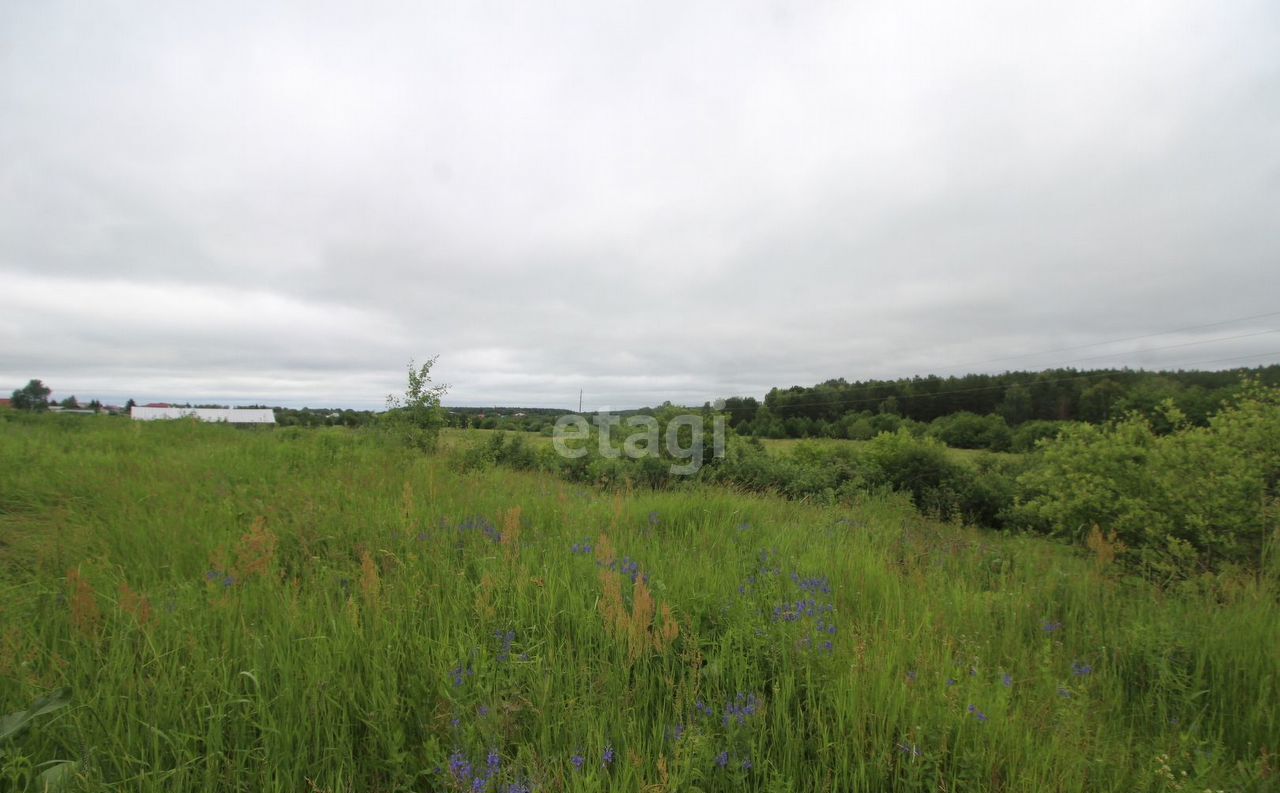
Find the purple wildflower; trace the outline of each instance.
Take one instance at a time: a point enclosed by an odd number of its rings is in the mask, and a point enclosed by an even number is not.
[[[582,754],[574,754],[571,758],[571,762],[579,772],[583,769],[586,760]]]
[[[450,756],[450,769],[452,774],[455,779],[465,784],[471,780],[473,776],[473,769],[471,764],[460,750]]]
[[[607,745],[604,751],[602,761],[602,767],[607,768],[612,764],[615,758],[615,753],[613,748],[611,745]]]
[[[727,767],[729,760],[729,754],[727,750],[725,750],[718,754],[715,761],[717,765],[722,769]]]

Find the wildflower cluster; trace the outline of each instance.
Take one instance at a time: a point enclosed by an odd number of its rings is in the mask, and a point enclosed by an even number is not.
[[[229,588],[235,585],[236,581],[235,577],[228,572],[223,570],[211,569],[205,573],[205,581],[212,584],[219,584],[225,588]]]
[[[649,577],[647,573],[642,573],[639,563],[629,557],[624,557],[620,560],[615,559],[607,563],[601,562],[597,562],[598,566],[604,569],[615,572],[630,579],[633,584],[640,578],[646,585],[649,581]]]
[[[974,705],[970,704],[967,709],[970,714],[975,716],[979,722],[987,722],[989,717]]]
[[[581,543],[576,543],[572,546],[571,553],[575,555],[588,555],[593,553],[593,547],[589,539],[584,539]]]
[[[729,770],[731,763],[736,770],[749,771],[752,767],[752,761],[746,748],[749,744],[747,730],[754,726],[753,719],[759,712],[760,703],[756,693],[739,692],[719,710],[701,700],[695,701],[695,712],[713,725],[717,719],[726,744],[715,757],[715,765],[722,770]],[[672,735],[678,741],[685,731],[683,725],[678,725]]]
[[[453,679],[453,683],[455,687],[461,687],[465,682],[468,677],[474,676],[474,670],[468,666],[459,665],[450,672]]]
[[[820,652],[832,652],[834,648],[833,638],[837,632],[837,627],[833,619],[834,605],[828,601],[818,599],[830,595],[831,591],[829,580],[824,577],[805,577],[793,572],[790,578],[802,596],[794,601],[786,601],[774,607],[773,616],[774,621],[788,623],[808,621],[814,622],[813,635],[802,638],[798,645],[804,649],[812,649],[816,647]]]
[[[456,789],[480,793],[491,791],[505,793],[531,793],[531,787],[526,783],[518,781],[509,783],[505,788],[499,788],[498,778],[502,771],[502,759],[496,750],[489,750],[483,764],[472,763],[463,751],[455,751],[449,758],[449,775]]]
[[[474,516],[466,519],[457,525],[457,530],[461,536],[472,532],[479,532],[496,545],[502,541],[502,534],[492,521],[482,516]]]

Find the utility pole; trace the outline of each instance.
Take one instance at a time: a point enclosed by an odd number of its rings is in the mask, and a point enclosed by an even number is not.
[[[583,392],[580,388],[579,402],[578,413],[581,414],[582,410],[582,404]]]

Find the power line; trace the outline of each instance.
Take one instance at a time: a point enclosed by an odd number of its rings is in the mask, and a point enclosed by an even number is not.
[[[1207,344],[1280,332],[1280,328],[1265,330],[1212,339],[1194,341],[1151,348],[1144,350],[1127,351],[1067,360],[1063,363],[1073,363],[1129,355],[1140,354],[1178,348]]]
[[[1266,313],[1221,320],[1209,323],[1136,336],[1097,342],[1087,344],[998,357],[956,364],[942,368],[952,369],[1006,360],[1046,355],[1061,352],[1067,352],[1120,343],[1197,330],[1250,320],[1280,316],[1280,311]]]
[[[834,405],[868,404],[885,402],[881,395],[865,399],[839,399],[834,402],[810,402],[776,405],[765,405],[771,412],[792,411],[790,409],[827,407]],[[1009,389],[1010,385],[984,385],[966,389],[958,389],[942,394],[912,394],[904,396],[904,399],[932,399],[959,394],[977,394],[983,391],[1003,391]],[[1055,385],[1061,382],[1072,382],[1078,380],[1092,380],[1098,377],[1110,377],[1115,375],[1116,371],[1104,371],[1066,377],[1053,377],[1047,380],[1037,380],[1024,385],[1032,386],[1045,385]],[[1212,358],[1205,361],[1193,361],[1180,366],[1202,366],[1208,363],[1222,363],[1230,361],[1242,361],[1246,358],[1280,356],[1280,349],[1265,353],[1250,353],[1245,356],[1236,356],[1228,358]],[[895,382],[890,379],[883,382]]]

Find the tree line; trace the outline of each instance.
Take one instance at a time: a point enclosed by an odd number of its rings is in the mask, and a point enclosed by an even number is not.
[[[883,431],[896,431],[904,422],[928,424],[944,418],[957,416],[994,417],[1011,429],[1030,422],[1083,421],[1097,425],[1128,414],[1144,415],[1160,424],[1161,406],[1170,399],[1193,426],[1204,426],[1224,401],[1236,393],[1245,377],[1266,385],[1280,385],[1280,365],[1213,371],[1151,371],[1128,369],[1079,370],[1070,368],[943,377],[934,375],[888,380],[847,381],[840,377],[807,387],[774,388],[760,401],[753,397],[733,397],[724,401],[730,424],[739,434],[773,438],[796,437],[870,438]]]

